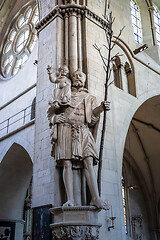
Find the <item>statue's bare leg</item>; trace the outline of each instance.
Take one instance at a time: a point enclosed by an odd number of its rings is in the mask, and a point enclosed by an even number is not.
[[[86,179],[91,195],[92,199],[90,203],[90,205],[93,205],[97,207],[98,208],[103,209],[107,209],[107,206],[105,202],[103,202],[99,195],[97,181],[96,176],[93,165],[93,158],[89,157],[85,159],[84,160],[84,171]]]
[[[73,174],[72,165],[71,161],[67,160],[65,161],[64,162],[63,175],[63,179],[64,183],[67,196],[67,202],[62,205],[64,206],[74,206],[74,202],[73,189]]]

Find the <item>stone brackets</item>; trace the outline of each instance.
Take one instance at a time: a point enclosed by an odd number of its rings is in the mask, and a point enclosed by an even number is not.
[[[84,16],[96,24],[100,27],[104,29],[108,27],[106,20],[100,17],[85,6],[71,5],[67,6],[62,5],[57,7],[57,6],[45,17],[36,25],[36,30],[39,32],[44,28],[52,21],[58,16],[64,19],[66,15]]]
[[[99,229],[101,226],[98,222],[98,215],[99,209],[98,211],[96,207],[84,206],[79,206],[75,207],[59,207],[50,209],[50,210],[53,215],[53,221],[54,223],[50,225],[52,230],[52,239],[55,240],[61,240],[59,239],[68,240],[79,240],[86,239],[95,240],[99,238]]]

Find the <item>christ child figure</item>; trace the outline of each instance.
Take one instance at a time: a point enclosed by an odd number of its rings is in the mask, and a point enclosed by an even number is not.
[[[49,76],[49,80],[53,83],[58,85],[58,87],[53,89],[53,95],[52,99],[49,103],[50,106],[47,113],[49,121],[50,121],[50,127],[52,130],[51,137],[51,141],[53,145],[57,140],[57,125],[55,122],[55,121],[54,117],[56,113],[61,111],[63,108],[64,107],[70,106],[71,96],[71,81],[69,78],[69,70],[67,66],[65,65],[61,66],[58,70],[59,70],[59,75],[56,77],[54,76],[52,67],[48,65],[47,71],[48,71]]]
[[[47,70],[49,75],[49,79],[52,83],[57,84],[58,84],[58,88],[55,88],[53,92],[53,97],[52,106],[56,109],[60,108],[60,106],[69,105],[70,105],[71,93],[71,81],[69,78],[69,70],[67,66],[65,65],[59,68],[59,74],[56,78],[53,74],[53,69],[48,64],[48,66]]]

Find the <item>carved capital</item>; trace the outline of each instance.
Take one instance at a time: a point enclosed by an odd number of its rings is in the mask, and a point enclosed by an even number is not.
[[[99,238],[99,230],[100,226],[57,226],[52,229],[52,240],[85,240],[98,240]]]

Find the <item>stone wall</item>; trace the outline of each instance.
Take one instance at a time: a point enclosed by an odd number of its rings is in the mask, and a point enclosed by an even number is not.
[[[116,216],[115,225],[115,230],[108,232],[106,218],[106,212],[102,211],[100,214],[100,221],[104,223],[100,233],[100,239],[106,239],[106,237],[114,239],[125,239],[125,235],[123,229],[124,224],[123,217],[123,210],[121,194],[121,181],[122,169],[123,151],[128,128],[131,120],[134,114],[144,101],[151,97],[159,94],[160,77],[159,72],[160,66],[146,52],[139,53],[136,57],[132,52],[137,46],[134,41],[133,32],[130,17],[130,7],[128,1],[111,1],[111,9],[113,9],[113,14],[116,18],[114,26],[115,35],[118,35],[120,29],[125,25],[125,28],[121,36],[120,44],[114,48],[114,53],[118,52],[123,54],[132,63],[134,70],[136,96],[133,96],[127,92],[127,88],[123,90],[116,87],[112,84],[109,89],[109,95],[108,99],[111,103],[111,110],[107,115],[107,128],[103,160],[102,185],[102,198],[109,201],[113,208],[114,215]],[[43,205],[49,203],[58,206],[61,202],[59,187],[58,173],[55,167],[54,159],[50,157],[50,152],[51,148],[49,136],[48,122],[45,115],[49,98],[53,87],[49,82],[46,70],[47,64],[51,64],[56,67],[63,62],[63,50],[60,51],[61,47],[63,48],[63,21],[59,15],[45,27],[45,24],[39,34],[39,60],[38,73],[37,96],[38,102],[36,120],[35,156],[34,175],[34,197],[33,206]],[[85,44],[85,52],[86,58],[83,58],[84,70],[87,74],[88,88],[91,94],[95,95],[100,103],[103,99],[105,76],[101,60],[93,45],[95,42],[100,46],[105,43],[105,35],[100,25],[98,25],[94,18],[86,17],[83,21],[82,27],[83,31],[83,48]],[[88,3],[88,8],[102,18],[105,1],[93,1]],[[49,11],[48,7],[44,6],[44,2],[40,1],[42,16],[46,16]],[[99,146],[101,127],[101,122],[97,140],[97,149]],[[151,34],[149,29],[146,35],[146,39],[151,42],[151,36],[147,37],[147,34]],[[126,10],[124,15],[124,7]],[[144,33],[148,30],[144,29]],[[125,81],[124,77],[121,81]]]

